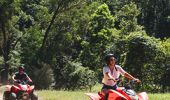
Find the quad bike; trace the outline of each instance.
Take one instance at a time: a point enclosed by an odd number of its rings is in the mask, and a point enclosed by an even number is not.
[[[115,90],[111,90],[111,89],[106,91],[102,91],[97,93],[84,93],[92,100],[148,100],[148,96],[146,92],[137,93],[133,90],[131,89],[131,85],[135,83],[133,82],[133,81],[129,83],[131,84],[127,84],[123,87],[119,87]]]
[[[27,84],[27,82],[22,81],[18,81],[14,84],[16,85],[8,85],[6,86],[6,90],[4,92],[3,96],[3,100],[38,100],[38,97],[33,93],[34,91],[34,85],[31,86]]]

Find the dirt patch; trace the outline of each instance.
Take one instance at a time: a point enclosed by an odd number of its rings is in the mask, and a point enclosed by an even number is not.
[[[0,100],[3,100],[3,93],[5,90],[7,85],[1,85],[0,88]]]
[[[5,86],[0,86],[0,100],[3,100],[3,93],[5,89]]]
[[[0,95],[0,100],[3,100],[3,96],[1,92]]]

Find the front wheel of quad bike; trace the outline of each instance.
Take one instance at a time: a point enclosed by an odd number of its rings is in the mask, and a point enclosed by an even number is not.
[[[38,98],[37,94],[33,93],[31,93],[30,96],[31,96],[31,100],[38,100]]]
[[[9,91],[5,91],[3,95],[3,100],[11,100],[9,99],[10,93]]]
[[[9,100],[16,100],[16,96],[17,97],[15,93],[11,93],[9,97]]]
[[[24,100],[31,100],[29,98],[29,94],[26,92],[22,93],[22,94],[19,99]]]

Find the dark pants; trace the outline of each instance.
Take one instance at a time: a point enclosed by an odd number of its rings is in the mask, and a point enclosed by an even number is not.
[[[106,90],[111,89],[116,90],[118,86],[117,85],[111,86],[103,84],[102,90]]]
[[[105,99],[103,100],[108,100],[108,95],[109,95],[107,90],[109,89],[116,90],[118,86],[117,85],[111,86],[103,84],[102,90],[101,90],[104,94],[105,92],[105,95],[103,99],[101,100]]]

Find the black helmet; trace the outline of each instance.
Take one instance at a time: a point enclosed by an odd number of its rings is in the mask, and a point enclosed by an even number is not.
[[[105,61],[108,62],[112,56],[113,58],[114,56],[114,54],[110,54],[112,53],[108,54],[105,56]]]
[[[24,70],[25,68],[24,69],[24,64],[22,64],[19,66],[19,70]]]

